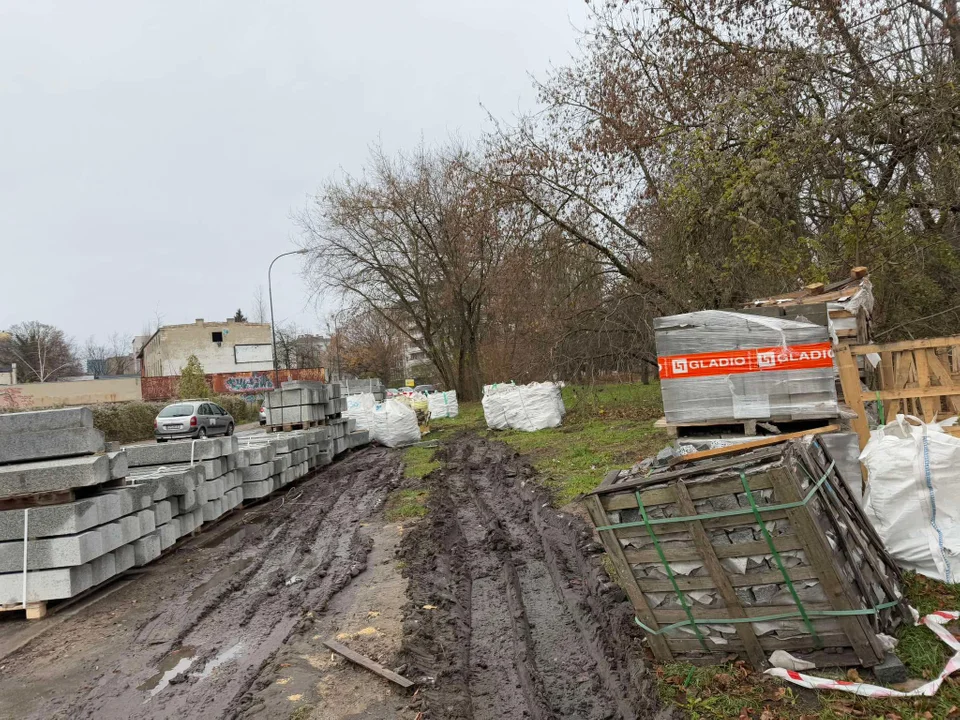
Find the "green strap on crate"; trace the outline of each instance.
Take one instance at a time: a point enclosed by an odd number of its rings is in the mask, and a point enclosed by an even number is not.
[[[690,516],[651,519],[647,522],[633,522],[621,523],[597,527],[597,531],[606,531],[634,527],[643,527],[664,524],[714,519],[744,515],[752,515],[753,511],[749,507],[736,510],[720,511]],[[774,505],[763,506],[763,512],[769,512],[797,508],[807,505],[827,479],[829,469],[833,467],[833,462],[827,472],[813,486],[803,500],[799,501]],[[640,493],[641,492],[637,491],[638,502]]]
[[[703,649],[709,651],[704,638],[696,622],[684,595],[677,583],[671,567],[667,560],[657,537],[651,525],[638,489],[635,494],[640,514],[643,519],[645,526],[668,577],[687,617]]]
[[[745,472],[741,469],[740,477],[746,495],[754,515],[773,557],[803,620],[807,630],[813,638],[815,648],[820,650],[822,643],[796,590],[792,580],[784,565],[780,555],[761,515],[746,477]],[[832,468],[832,462],[824,475],[824,479]]]
[[[846,617],[864,615],[875,615],[883,610],[891,608],[900,604],[900,599],[883,603],[870,608],[854,610],[808,611],[808,617],[816,618]],[[797,619],[801,617],[798,612],[743,618],[702,619],[700,624],[733,624],[766,622]],[[654,630],[635,617],[634,622],[646,632],[652,635],[659,635],[692,624],[688,621],[682,621]]]
[[[885,425],[885,411],[883,402],[881,399],[879,389],[876,392],[876,400],[878,408],[878,413],[879,425],[881,426]]]

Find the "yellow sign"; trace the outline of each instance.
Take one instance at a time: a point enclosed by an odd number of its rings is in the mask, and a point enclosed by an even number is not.
[[[406,387],[414,387],[416,383],[414,379],[406,379],[405,383]]]

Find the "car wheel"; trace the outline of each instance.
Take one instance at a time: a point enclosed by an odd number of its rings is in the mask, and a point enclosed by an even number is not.
[[[164,438],[157,438],[156,441],[158,443],[164,443],[168,441]]]
[[[201,428],[198,430],[197,437],[198,439],[203,438],[205,438],[207,434],[205,428]]]
[[[227,436],[232,436],[234,432],[234,427],[233,423],[228,424],[225,435]]]

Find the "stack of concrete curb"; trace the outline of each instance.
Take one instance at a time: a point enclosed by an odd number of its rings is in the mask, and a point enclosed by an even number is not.
[[[196,530],[204,523],[211,523],[242,503],[241,476],[236,470],[238,443],[236,436],[198,440],[189,442],[134,446],[127,448],[128,461],[131,467],[131,479],[139,483],[151,483],[154,489],[153,498],[157,504],[159,553],[171,546],[180,538]]]
[[[104,453],[103,435],[93,428],[93,414],[87,407],[0,415],[0,509],[0,550],[0,605],[23,605],[25,574],[28,616],[41,617],[45,611],[44,601],[71,597],[135,565],[141,540],[156,529],[152,501],[137,488],[118,487],[129,472],[125,453]],[[24,537],[27,541],[26,565],[24,569]]]
[[[323,417],[331,424],[313,428],[241,438],[230,437],[130,446],[118,452],[106,452],[102,434],[93,428],[93,417],[89,407],[0,415],[0,610],[23,607],[25,575],[28,617],[43,617],[46,601],[71,598],[133,567],[147,565],[182,538],[215,521],[246,501],[258,500],[332,462],[336,454],[367,441],[366,433],[348,431],[350,422],[341,417]],[[339,386],[325,386],[328,402],[315,404],[321,408],[339,398]],[[24,537],[27,541],[26,569],[24,565]]]

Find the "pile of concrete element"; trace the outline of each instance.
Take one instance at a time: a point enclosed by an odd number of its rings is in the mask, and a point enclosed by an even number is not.
[[[43,617],[47,601],[71,598],[131,568],[148,564],[181,539],[216,521],[245,502],[256,501],[324,466],[347,448],[366,444],[368,433],[348,433],[348,421],[309,429],[240,438],[235,436],[189,441],[129,446],[123,450],[106,452],[103,436],[94,426],[90,408],[65,409],[0,415],[0,610],[27,607],[29,617]],[[340,443],[334,435],[340,427]]]
[[[343,396],[349,396],[361,394],[372,394],[376,402],[383,402],[386,398],[386,389],[381,378],[372,378],[368,379],[346,379],[339,381]]]
[[[720,663],[734,653],[761,670],[772,653],[781,649],[818,666],[859,664],[872,667],[886,660],[887,646],[881,634],[892,635],[901,624],[914,622],[902,594],[902,574],[856,502],[826,444],[815,434],[763,446],[737,446],[675,458],[669,467],[657,468],[644,461],[630,470],[612,471],[588,499],[588,508],[608,555],[625,583],[652,651],[660,662]]]
[[[307,429],[321,427],[327,428],[333,445],[332,454],[336,456],[350,448],[369,443],[369,433],[366,429],[358,430],[355,421],[343,416],[347,409],[347,398],[343,394],[339,383],[322,383],[303,381],[290,381],[282,384],[281,389],[266,394],[264,403],[267,415],[267,425],[274,429],[290,430],[294,428]]]

